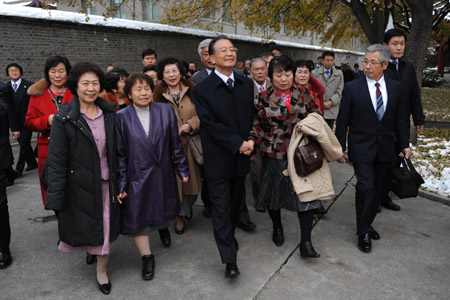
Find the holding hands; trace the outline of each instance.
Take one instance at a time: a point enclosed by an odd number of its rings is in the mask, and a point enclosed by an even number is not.
[[[251,154],[254,148],[254,146],[255,142],[252,140],[247,140],[249,141],[244,141],[241,146],[239,150],[239,152],[240,154],[249,155]]]

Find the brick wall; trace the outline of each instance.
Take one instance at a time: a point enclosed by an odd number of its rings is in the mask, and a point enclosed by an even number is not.
[[[68,22],[34,19],[5,16],[0,16],[0,69],[0,81],[8,80],[4,70],[7,64],[11,62],[18,62],[24,68],[24,78],[31,80],[37,80],[43,77],[43,69],[46,58],[53,55],[59,55],[66,56],[72,64],[83,61],[93,61],[105,69],[109,64],[126,69],[130,73],[142,70],[141,53],[143,49],[152,48],[158,53],[158,59],[170,56],[189,62],[193,61],[201,66],[197,50],[198,43],[206,37],[161,31],[146,31],[79,24]],[[238,60],[259,55],[262,52],[268,50],[271,46],[258,43],[235,41],[235,46],[239,49]],[[284,53],[295,59],[311,59],[315,62],[321,51],[306,49],[282,47]],[[354,54],[337,53],[336,63],[346,62],[353,63],[362,61],[362,57]]]

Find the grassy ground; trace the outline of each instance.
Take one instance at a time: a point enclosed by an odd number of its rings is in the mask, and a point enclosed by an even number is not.
[[[417,145],[413,146],[413,154],[412,161],[426,181],[422,188],[442,195],[450,197],[450,189],[449,185],[450,177],[450,129],[426,128],[419,134]],[[422,102],[426,120],[441,121],[445,121],[450,122],[450,88],[441,87],[443,88],[422,88]]]
[[[422,88],[422,102],[425,115],[427,120],[434,121],[445,121],[450,122],[450,88],[444,87],[439,88]]]

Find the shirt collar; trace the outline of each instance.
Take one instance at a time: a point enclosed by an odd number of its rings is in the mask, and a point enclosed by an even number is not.
[[[233,80],[233,84],[235,81],[234,76],[234,72],[231,73],[231,77],[230,75],[229,77],[221,73],[215,69],[214,71],[216,74],[217,75],[223,80],[225,84],[227,84],[227,80],[230,78]]]
[[[389,58],[389,62],[392,63],[395,61],[396,63],[397,61],[397,65],[399,63],[399,59],[395,59]]]
[[[258,89],[260,89],[262,87],[264,89],[266,89],[266,80],[265,80],[263,85],[262,83],[262,85],[257,82],[255,82],[257,81],[253,79],[254,82]]]
[[[374,86],[377,81],[380,84],[380,88],[381,86],[385,86],[385,83],[384,74],[378,81],[373,80],[368,77],[366,77],[366,80],[369,87],[370,87]]]
[[[11,85],[15,84],[13,83],[17,84],[18,88],[20,86],[22,79],[23,78],[19,78],[16,82],[13,82],[11,79]]]
[[[101,116],[103,113],[102,109],[97,105],[97,113],[96,117],[92,119],[87,116],[84,111],[80,108],[80,113],[89,119],[94,120]]]
[[[206,67],[207,74],[210,75],[213,70],[211,70],[207,68]]]

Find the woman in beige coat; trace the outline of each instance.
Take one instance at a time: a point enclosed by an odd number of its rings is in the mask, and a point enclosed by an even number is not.
[[[168,103],[174,108],[178,118],[179,134],[188,159],[190,179],[187,183],[182,183],[180,178],[177,177],[181,204],[181,211],[176,223],[175,231],[178,235],[184,233],[185,222],[185,218],[189,219],[192,215],[192,207],[201,189],[200,172],[200,167],[195,161],[186,136],[198,134],[200,123],[199,119],[196,113],[195,106],[191,95],[194,84],[190,81],[182,78],[185,72],[183,65],[177,60],[173,58],[167,58],[158,63],[157,69],[158,77],[161,82],[154,92],[153,101],[157,102]]]

